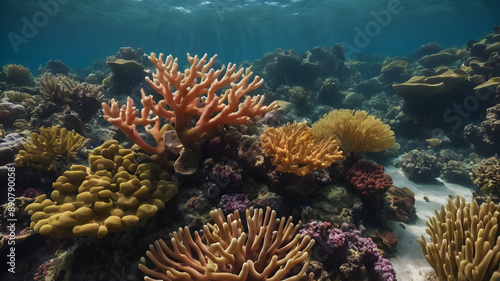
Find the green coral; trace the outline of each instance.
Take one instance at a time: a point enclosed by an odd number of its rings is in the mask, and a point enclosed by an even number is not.
[[[74,131],[75,130],[69,131],[65,128],[58,126],[53,126],[49,128],[42,127],[39,134],[37,133],[33,133],[29,142],[23,144],[24,149],[19,151],[18,157],[15,160],[15,165],[19,167],[30,167],[35,168],[41,171],[55,171],[71,163],[76,158],[76,154],[85,144],[87,139]]]
[[[123,148],[114,140],[110,140],[94,150],[89,159],[90,168],[82,165],[74,165],[54,182],[51,196],[52,200],[47,198],[47,195],[41,195],[31,204],[27,206],[26,210],[31,217],[31,228],[43,235],[59,237],[82,236],[93,236],[101,238],[111,232],[118,232],[129,228],[137,224],[141,220],[155,215],[158,210],[164,208],[165,204],[178,192],[177,183],[171,181],[168,173],[161,170],[158,165],[151,163],[135,164],[136,155],[132,150]]]

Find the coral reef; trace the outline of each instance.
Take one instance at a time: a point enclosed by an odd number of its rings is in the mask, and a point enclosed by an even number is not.
[[[335,274],[342,280],[365,280],[369,275],[371,280],[379,280],[396,281],[396,275],[391,263],[380,255],[376,244],[369,238],[364,238],[360,230],[356,229],[353,225],[343,223],[340,228],[331,228],[331,223],[311,220],[302,226],[299,232],[304,237],[309,236],[317,242],[313,248],[314,257],[321,260],[331,269],[339,269]]]
[[[223,194],[219,203],[219,208],[221,208],[225,214],[234,213],[232,212],[238,211],[243,213],[244,212],[249,208],[252,206],[252,202],[247,198],[245,194],[240,194],[230,195],[224,194],[224,196]]]
[[[99,108],[100,100],[103,96],[100,86],[86,83],[80,83],[64,75],[58,75],[56,76],[50,73],[45,73],[39,78],[35,79],[46,101],[52,102],[59,106],[69,105],[71,109],[78,113],[82,121],[87,122],[93,117]]]
[[[177,192],[177,183],[170,181],[168,173],[162,172],[158,165],[151,163],[135,164],[135,154],[129,149],[125,149],[119,145],[116,140],[106,141],[102,146],[95,149],[89,159],[89,167],[78,165],[71,166],[70,170],[63,173],[52,186],[54,190],[51,194],[52,201],[45,194],[38,197],[35,202],[27,206],[26,210],[31,216],[31,226],[37,233],[56,237],[87,236],[103,237],[110,232],[122,231],[133,226],[143,219],[153,216],[160,209],[164,208],[166,202],[170,200]]]
[[[347,179],[355,189],[365,197],[372,197],[376,195],[382,194],[393,184],[392,178],[388,174],[384,173],[384,167],[363,159],[360,159],[347,171],[346,175]]]
[[[247,228],[244,227],[238,211],[226,217],[221,209],[209,212],[215,224],[208,224],[203,227],[203,236],[198,232],[194,232],[194,239],[187,227],[170,234],[172,243],[170,247],[161,239],[151,244],[147,255],[157,268],[151,269],[141,263],[139,267],[147,276],[144,280],[153,280],[157,279],[166,280],[246,280],[250,281],[265,280],[280,280],[295,266],[300,266],[301,270],[295,276],[290,276],[285,280],[297,281],[306,276],[308,265],[309,250],[313,247],[315,241],[307,237],[301,238],[297,233],[300,223],[295,227],[291,221],[291,216],[285,223],[285,218],[276,219],[276,213],[268,207],[266,211],[252,208],[246,211],[246,220]]]
[[[306,123],[294,123],[277,128],[267,128],[261,136],[261,142],[263,151],[266,157],[271,157],[271,163],[275,166],[277,171],[288,173],[293,173],[297,175],[302,176],[313,173],[315,169],[328,167],[335,161],[342,160],[342,152],[340,151],[336,141],[332,137],[322,140],[318,140],[313,133],[312,129],[308,127]]]
[[[444,73],[437,75],[428,77],[424,76],[415,76],[403,83],[391,85],[399,95],[406,98],[411,97],[424,98],[432,96],[433,97],[441,95],[446,95],[459,88],[469,81],[469,77],[468,73],[461,69],[456,69],[452,70],[449,70]]]
[[[472,170],[471,174],[471,178],[476,185],[487,195],[496,197],[500,197],[500,158],[497,156],[493,157],[482,160],[478,167]]]
[[[65,128],[61,128],[60,126],[52,126],[54,127],[46,128],[42,127],[39,134],[34,132],[27,143],[23,143],[24,149],[20,150],[18,155],[14,162],[16,166],[25,167],[32,167],[42,171],[52,172],[61,170],[75,160],[78,151],[85,146],[87,139],[73,131],[69,131]]]
[[[479,206],[475,200],[470,203],[466,203],[464,198],[457,196],[454,202],[449,198],[446,206],[442,206],[441,210],[427,222],[426,232],[430,235],[431,239],[428,243],[423,235],[417,240],[421,247],[425,257],[436,273],[440,280],[468,280],[472,281],[485,280],[500,280],[500,231],[498,224],[500,217],[500,207],[491,201],[491,198]]]
[[[141,112],[141,117],[137,117],[140,113],[135,108],[131,99],[120,109],[118,104],[113,98],[108,104],[103,103],[104,118],[121,130],[147,153],[160,155],[163,151],[163,131],[160,127],[160,117],[165,118],[175,125],[176,134],[186,150],[191,150],[195,156],[199,153],[200,147],[219,125],[228,124],[246,124],[250,118],[258,116],[277,108],[277,103],[272,103],[268,106],[263,105],[264,100],[262,96],[246,96],[251,91],[261,86],[263,80],[257,76],[250,82],[253,72],[242,69],[236,71],[236,65],[231,64],[216,71],[210,68],[215,62],[217,55],[207,61],[207,55],[202,57],[186,55],[191,66],[182,73],[178,71],[178,62],[171,55],[163,62],[165,56],[161,53],[158,59],[156,54],[152,53],[150,59],[158,71],[153,76],[153,81],[146,77],[147,82],[164,98],[159,103],[155,103],[152,96],[148,96],[142,91],[142,103],[144,107]],[[157,144],[156,148],[151,146],[140,137],[136,127],[138,125],[146,126],[151,124],[155,125],[146,131],[153,136]],[[215,93],[226,85],[231,85],[221,96]],[[197,119],[194,127],[190,123],[193,118]],[[154,113],[155,117],[150,118],[150,113]],[[245,95],[244,101],[240,101]]]
[[[441,174],[442,165],[439,161],[437,157],[431,154],[422,151],[417,149],[414,149],[405,154],[402,158],[400,162],[401,167],[406,177],[411,180],[417,182],[430,182],[435,181],[435,178]]]
[[[385,124],[379,119],[362,110],[355,110],[341,109],[339,110],[334,110],[324,116],[312,125],[313,133],[321,140],[327,139],[333,136],[337,139],[342,149],[348,152],[376,152],[391,148],[395,142],[395,138],[394,133],[389,126]]]
[[[54,74],[54,75],[59,74],[68,75],[70,70],[68,66],[61,61],[59,60],[49,60],[44,68],[40,66],[38,70],[38,74],[42,74],[48,72]]]
[[[493,151],[500,151],[500,103],[486,109],[486,117],[479,127],[472,124],[466,125],[464,129],[464,136],[470,143],[474,145],[478,152],[485,153],[490,153]]]

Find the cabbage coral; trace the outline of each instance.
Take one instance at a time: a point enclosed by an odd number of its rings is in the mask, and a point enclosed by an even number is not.
[[[193,238],[187,227],[176,232],[170,234],[171,248],[161,239],[150,245],[147,255],[156,266],[153,270],[143,264],[139,264],[139,269],[147,275],[145,281],[162,280],[193,280],[256,281],[273,281],[282,280],[287,273],[286,281],[297,281],[306,276],[306,272],[309,266],[308,259],[310,250],[315,243],[308,236],[302,237],[297,232],[301,224],[294,226],[291,222],[291,216],[285,223],[285,218],[276,219],[276,213],[268,207],[265,213],[262,209],[246,209],[246,227],[244,227],[238,211],[225,217],[221,209],[210,212],[214,225],[208,224],[203,227],[203,233],[195,232]],[[298,265],[302,268],[298,273],[287,274],[291,269]],[[312,272],[309,277],[313,277]]]
[[[500,216],[500,206],[495,204],[489,196],[486,202],[479,206],[475,200],[470,203],[465,203],[465,199],[458,196],[453,203],[449,198],[446,206],[442,206],[441,211],[435,211],[435,216],[428,221],[426,232],[432,237],[428,243],[423,235],[417,241],[422,248],[425,258],[433,268],[440,280],[477,281],[487,280],[494,281],[500,280],[500,231],[498,223]]]
[[[340,144],[342,149],[349,152],[376,152],[391,148],[395,142],[395,138],[394,133],[389,126],[383,123],[380,119],[368,114],[366,111],[356,110],[341,109],[339,110],[334,110],[325,115],[311,126],[315,135],[321,140],[327,139],[334,136]]]

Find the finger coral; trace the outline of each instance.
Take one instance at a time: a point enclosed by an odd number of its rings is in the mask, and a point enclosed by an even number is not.
[[[269,128],[264,131],[260,138],[263,151],[266,157],[271,157],[271,163],[275,166],[277,171],[295,174],[301,176],[313,173],[316,169],[329,167],[334,161],[343,160],[342,152],[340,151],[336,141],[332,137],[322,140],[318,140],[314,134],[312,129],[308,127],[306,123],[297,123],[296,122],[277,128]]]
[[[373,116],[362,110],[355,110],[342,109],[338,110],[334,110],[325,115],[319,120],[312,125],[313,133],[321,140],[327,139],[333,136],[337,139],[342,149],[349,152],[376,152],[391,148],[395,142],[395,136],[389,125],[384,124],[381,120]]]
[[[246,227],[244,227],[238,211],[225,217],[221,208],[210,212],[214,225],[208,224],[203,227],[203,235],[196,231],[193,237],[187,227],[170,234],[171,247],[161,239],[150,245],[147,255],[155,265],[156,269],[151,269],[140,263],[138,268],[146,274],[145,280],[187,280],[264,281],[274,281],[281,280],[287,275],[286,281],[297,281],[306,276],[306,272],[309,266],[308,257],[314,242],[310,237],[302,237],[296,233],[300,227],[300,223],[295,226],[291,222],[291,216],[285,223],[285,218],[276,219],[276,213],[268,207],[266,211],[252,208],[246,211]],[[290,270],[296,266],[302,267],[300,271],[290,276]]]
[[[500,280],[500,231],[498,223],[500,218],[500,206],[492,202],[490,197],[480,207],[474,199],[471,203],[465,203],[465,199],[457,196],[455,201],[448,199],[446,206],[442,206],[440,212],[435,211],[435,216],[428,221],[426,232],[432,237],[428,243],[423,235],[417,240],[422,248],[425,258],[432,267],[440,280],[478,281],[487,280]]]
[[[148,96],[142,91],[142,103],[144,107],[140,113],[133,105],[133,101],[129,98],[127,104],[120,108],[117,102],[113,99],[108,103],[102,104],[105,119],[122,131],[147,153],[154,154],[160,154],[164,151],[163,142],[163,132],[160,128],[160,117],[167,119],[170,123],[174,124],[179,139],[185,148],[198,152],[201,145],[218,125],[231,124],[246,124],[250,118],[263,115],[267,112],[277,108],[277,103],[272,103],[268,106],[264,106],[264,98],[259,95],[253,97],[246,95],[261,86],[264,80],[257,76],[251,81],[252,72],[242,68],[236,71],[236,65],[229,63],[226,70],[225,64],[218,71],[210,68],[214,65],[217,55],[208,60],[206,54],[202,57],[186,55],[191,67],[182,72],[178,70],[179,66],[176,59],[169,55],[166,59],[162,53],[158,57],[153,52],[149,58],[158,71],[153,76],[153,81],[146,77],[147,82],[164,98],[156,104],[152,96]],[[153,136],[157,144],[155,148],[140,138],[136,125],[145,126],[155,124],[145,131]],[[224,87],[227,87],[220,95],[216,93]],[[193,120],[197,121],[193,127]],[[155,116],[150,118],[152,112]]]
[[[482,160],[478,167],[472,170],[471,177],[473,181],[485,194],[497,197],[500,197],[500,158],[497,156],[493,157]]]
[[[35,202],[27,206],[26,210],[31,217],[31,228],[40,234],[57,237],[88,236],[103,237],[109,233],[125,230],[137,224],[139,220],[153,216],[158,210],[164,208],[166,202],[170,200],[178,191],[176,183],[170,181],[168,173],[162,172],[158,165],[150,163],[135,164],[134,160],[135,156],[132,150],[123,148],[114,140],[110,140],[94,150],[89,159],[90,168],[82,165],[74,165],[54,182],[51,196],[52,200],[47,198],[45,194],[38,197]]]
[[[19,151],[18,155],[14,162],[16,166],[25,167],[32,167],[42,171],[56,171],[66,166],[74,160],[78,151],[83,148],[87,140],[87,139],[74,131],[75,130],[69,131],[65,128],[58,126],[53,126],[49,128],[42,127],[39,134],[37,133],[33,133],[28,143],[23,143],[24,149]]]

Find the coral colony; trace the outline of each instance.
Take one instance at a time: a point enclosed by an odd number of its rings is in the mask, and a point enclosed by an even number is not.
[[[19,274],[19,280],[291,280],[408,280],[397,274],[391,258],[401,254],[397,236],[417,221],[416,200],[433,200],[414,196],[420,183],[437,184],[442,180],[474,188],[471,202],[456,194],[428,220],[426,233],[414,233],[423,252],[410,253],[428,262],[428,280],[500,280],[500,162],[498,154],[500,123],[500,35],[498,31],[459,48],[442,49],[438,43],[428,43],[411,55],[398,58],[362,55],[346,60],[343,45],[314,48],[304,53],[279,49],[252,63],[218,65],[216,56],[187,55],[187,67],[171,55],[144,55],[144,50],[125,47],[101,63],[76,73],[60,61],[52,60],[39,69],[36,79],[24,65],[6,64],[0,76],[0,179],[7,184],[8,201],[1,208],[1,250],[6,253],[9,274]],[[390,174],[389,164],[413,183],[402,187]],[[29,248],[30,258],[22,256]]]

